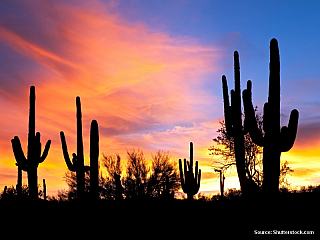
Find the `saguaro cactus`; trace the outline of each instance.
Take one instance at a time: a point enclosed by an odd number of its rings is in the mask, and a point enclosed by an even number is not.
[[[252,179],[248,179],[246,176],[245,159],[244,136],[246,134],[245,129],[242,124],[241,96],[240,81],[240,72],[239,55],[236,50],[234,53],[234,83],[235,87],[234,90],[231,90],[231,106],[229,103],[229,98],[227,81],[226,76],[222,76],[223,97],[224,105],[224,111],[226,131],[229,136],[234,138],[234,147],[236,162],[236,166],[241,189],[242,193],[250,193],[252,188],[255,184]]]
[[[122,192],[123,194],[123,186],[122,188],[120,177],[122,177],[118,174],[114,173],[115,185],[116,186],[115,193],[115,200],[117,200],[118,201],[123,199]]]
[[[45,202],[47,200],[47,196],[46,185],[45,179],[43,179],[43,191],[44,197],[43,198]]]
[[[90,182],[91,188],[91,195],[97,196],[97,192],[94,192],[98,190],[98,167],[99,145],[99,141],[98,126],[97,121],[93,120],[91,124],[90,137],[90,166],[84,166],[83,138],[82,137],[82,118],[80,97],[76,97],[76,106],[77,112],[76,116],[77,120],[77,154],[73,153],[73,158],[71,163],[68,151],[64,133],[62,130],[60,133],[61,140],[63,153],[68,169],[73,172],[76,172],[77,180],[77,196],[78,200],[84,200],[84,190],[85,182],[84,180],[85,172],[91,170],[90,174],[92,179]]]
[[[16,187],[18,197],[19,196],[23,195],[22,194],[22,170],[20,166],[16,163],[16,165],[18,168],[17,184]]]
[[[95,200],[99,198],[99,175],[98,177],[99,171],[99,139],[98,124],[96,120],[91,121],[90,138],[90,187],[91,195],[92,199],[96,199]]]
[[[224,183],[225,179],[223,171],[219,169],[215,169],[215,172],[219,172],[220,176],[220,195],[222,199],[224,195]]]
[[[46,144],[42,156],[41,153],[41,149],[40,134],[38,131],[35,135],[35,87],[31,85],[30,90],[30,98],[29,121],[28,146],[27,157],[24,155],[19,138],[19,137],[15,136],[11,141],[13,150],[18,166],[23,170],[27,172],[28,176],[29,196],[34,199],[38,199],[38,186],[37,171],[38,165],[44,161],[47,156],[50,146],[52,140],[48,140]]]
[[[192,200],[194,195],[198,193],[200,187],[201,173],[201,169],[198,170],[198,161],[196,161],[195,168],[195,173],[193,173],[193,144],[194,143],[190,142],[190,162],[185,159],[184,160],[184,171],[182,168],[182,162],[180,158],[179,161],[179,165],[180,177],[182,189],[187,195],[188,200]]]
[[[276,39],[272,39],[270,43],[270,57],[269,90],[268,102],[264,103],[263,128],[265,134],[263,135],[259,129],[256,121],[252,102],[251,81],[247,81],[247,89],[243,91],[243,95],[245,115],[245,124],[254,143],[263,147],[263,183],[262,187],[265,192],[269,194],[274,194],[278,192],[279,185],[280,161],[281,152],[289,151],[293,146],[295,139],[297,130],[299,113],[295,109],[291,111],[288,127],[285,126],[280,129],[280,64],[278,43]]]

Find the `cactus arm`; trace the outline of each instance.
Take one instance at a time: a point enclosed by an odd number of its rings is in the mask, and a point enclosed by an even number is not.
[[[190,162],[189,171],[193,172],[193,144],[194,143],[190,142]]]
[[[244,123],[246,131],[248,131],[253,142],[259,146],[264,146],[264,140],[263,136],[258,127],[252,102],[252,84],[250,80],[248,80],[247,83],[247,87],[248,88],[243,91],[243,101],[244,105],[245,119]]]
[[[47,157],[51,142],[51,140],[48,140],[45,146],[44,152],[43,153],[41,157],[41,150],[40,133],[38,132],[37,131],[35,139],[36,155],[38,158],[38,163],[42,163],[45,159]]]
[[[22,149],[21,144],[19,137],[15,136],[11,141],[14,154],[16,160],[19,166],[22,170],[27,171],[27,160],[24,154]]]
[[[298,124],[299,112],[295,109],[291,111],[288,127],[284,126],[281,130],[280,135],[281,152],[285,152],[289,151],[292,147],[294,143],[296,136]]]
[[[51,144],[51,140],[48,140],[45,146],[45,148],[43,152],[41,157],[40,158],[39,163],[42,163],[46,158],[48,154],[49,149]]]
[[[196,161],[195,168],[195,174],[194,179],[197,187],[198,183],[197,181],[198,179],[198,172],[199,174],[198,165],[198,161]]]
[[[229,99],[228,88],[226,77],[224,74],[222,77],[222,79],[223,95],[224,109],[225,123],[226,129],[229,135],[232,136],[233,136],[232,119],[230,115],[231,113],[231,107],[229,103]]]
[[[67,166],[69,170],[75,172],[76,170],[75,165],[76,161],[74,160],[73,161],[73,163],[71,163],[70,158],[68,152],[67,146],[64,133],[62,130],[60,133],[60,136],[62,145],[63,155]],[[74,159],[75,159],[75,155],[74,153],[73,158]]]
[[[182,161],[183,160],[179,159],[179,168],[180,178],[182,190],[185,191],[185,187],[184,174],[182,167]]]
[[[199,191],[200,187],[201,175],[201,169],[199,169],[199,172],[197,182],[197,188]]]
[[[201,169],[198,169],[198,161],[196,161],[195,172],[195,183],[196,191],[195,195],[199,190],[200,186],[201,174]]]

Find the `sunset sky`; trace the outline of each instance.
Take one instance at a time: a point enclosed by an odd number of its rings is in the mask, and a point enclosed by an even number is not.
[[[67,169],[62,153],[59,132],[64,130],[70,154],[76,151],[76,135],[75,98],[80,95],[82,107],[85,161],[89,165],[89,136],[90,124],[93,119],[98,120],[100,137],[100,155],[118,153],[126,160],[126,149],[142,149],[148,161],[157,150],[169,151],[174,160],[189,157],[189,141],[194,142],[194,157],[202,171],[201,193],[216,193],[219,189],[218,175],[212,168],[213,157],[209,155],[208,148],[212,145],[223,114],[221,78],[223,74],[227,76],[229,88],[233,88],[233,51],[240,51],[241,85],[243,90],[249,78],[253,83],[253,102],[261,111],[268,95],[269,57],[269,43],[272,38],[277,38],[280,50],[281,72],[281,125],[287,125],[290,111],[296,107],[300,114],[297,139],[291,151],[282,154],[281,161],[287,160],[294,171],[289,180],[293,186],[320,184],[320,27],[320,1],[278,1],[150,0],[55,0],[41,1],[1,0],[0,5],[0,127],[0,188],[16,184],[17,171],[10,141],[14,136],[19,136],[24,152],[27,147],[29,92],[30,85],[36,86],[36,131],[40,132],[43,146],[49,138],[53,141],[47,159],[38,166],[38,183],[45,177],[49,195],[57,194],[58,189],[67,189],[63,176]],[[240,188],[234,168],[226,173],[225,188]]]

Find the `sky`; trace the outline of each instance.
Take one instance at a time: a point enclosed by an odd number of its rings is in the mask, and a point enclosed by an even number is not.
[[[253,84],[253,103],[261,110],[268,97],[269,53],[269,44],[272,37],[279,41],[281,68],[281,125],[287,125],[291,109],[298,109],[300,116],[296,142],[290,151],[281,155],[281,162],[287,161],[294,171],[288,179],[294,187],[320,184],[320,98],[318,92],[320,88],[320,51],[317,46],[320,41],[320,1],[273,1],[153,0],[64,0],[32,1],[4,0],[0,3],[0,126],[0,188],[16,184],[17,171],[10,141],[14,136],[19,136],[24,152],[27,147],[29,95],[30,85],[36,86],[36,131],[40,132],[43,145],[50,138],[52,142],[47,159],[39,165],[38,172],[39,185],[45,177],[49,195],[55,195],[59,189],[68,189],[63,177],[67,169],[62,153],[59,132],[64,131],[70,153],[76,151],[76,137],[75,98],[80,95],[82,107],[85,162],[89,165],[89,138],[90,124],[93,119],[98,120],[100,139],[100,156],[118,153],[126,160],[126,149],[141,149],[148,161],[157,150],[169,151],[173,160],[189,157],[189,143],[194,142],[194,159],[199,161],[199,166],[202,170],[201,193],[217,193],[219,189],[218,174],[213,171],[213,159],[208,150],[217,134],[223,115],[221,76],[226,74],[230,90],[233,86],[233,53],[236,49],[240,53],[241,87],[245,88],[247,79],[251,79]],[[225,188],[240,188],[235,169],[226,172]],[[25,172],[23,182],[27,183]]]

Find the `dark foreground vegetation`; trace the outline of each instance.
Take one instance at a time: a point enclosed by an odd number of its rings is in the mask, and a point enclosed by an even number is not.
[[[197,200],[153,198],[144,199],[103,200],[93,201],[89,200],[84,202],[72,201],[45,201],[41,199],[35,202],[26,198],[20,199],[15,196],[1,199],[0,204],[0,211],[5,215],[8,221],[14,220],[19,216],[23,218],[30,215],[40,217],[44,222],[38,222],[53,228],[60,224],[66,224],[70,227],[84,226],[85,228],[103,226],[110,231],[112,227],[120,225],[125,229],[135,229],[136,234],[150,234],[163,233],[170,230],[175,231],[169,236],[180,235],[201,235],[209,232],[213,235],[235,236],[254,235],[254,230],[264,231],[275,230],[290,230],[314,231],[317,236],[319,230],[317,217],[320,213],[319,203],[320,199],[320,186],[303,189],[299,191],[282,191],[278,196],[242,196],[240,191],[230,189],[222,200],[217,194],[211,198],[200,196]],[[28,226],[32,222],[25,221],[23,226]],[[121,234],[130,234],[125,231]]]

